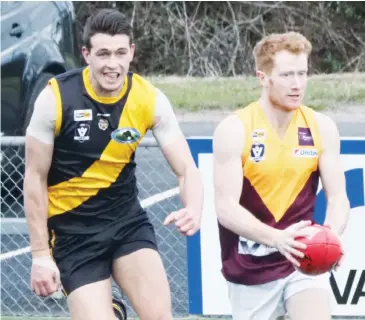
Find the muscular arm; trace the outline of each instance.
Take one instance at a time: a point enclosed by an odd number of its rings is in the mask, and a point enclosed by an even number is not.
[[[322,137],[323,152],[319,160],[319,167],[321,180],[327,201],[327,205],[326,216],[324,224],[328,225],[339,235],[341,235],[346,227],[349,218],[350,206],[346,191],[346,184],[344,172],[340,157],[340,138],[338,130],[335,123],[329,117],[317,113],[316,115],[321,137]]]
[[[164,94],[158,90],[155,115],[154,125],[152,129],[154,135],[159,144],[164,155],[170,166],[178,178],[181,198],[184,206],[200,217],[202,211],[203,201],[203,185],[200,173],[195,164],[185,137],[182,132],[178,123],[172,107],[170,103]]]
[[[41,92],[34,105],[34,111],[26,134],[25,155],[24,199],[24,209],[29,231],[31,248],[33,257],[49,255],[48,242],[47,217],[48,200],[47,193],[47,178],[52,159],[56,103],[55,99],[50,87],[48,87]]]
[[[218,219],[221,224],[226,228],[237,234],[253,241],[273,247],[275,244],[275,239],[278,232],[277,230],[261,222],[252,214],[239,204],[243,182],[242,156],[244,141],[244,129],[242,124],[237,116],[233,115],[228,117],[219,124],[214,134],[213,143],[214,171],[215,206]]]

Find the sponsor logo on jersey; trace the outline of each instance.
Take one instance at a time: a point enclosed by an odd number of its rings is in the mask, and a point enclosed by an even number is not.
[[[252,139],[255,140],[261,140],[265,139],[265,129],[255,129],[252,133]]]
[[[298,130],[298,142],[299,146],[314,146],[313,137],[312,138],[311,132],[309,128],[303,128],[299,127]]]
[[[315,149],[304,149],[296,148],[295,150],[294,148],[293,155],[294,157],[311,158],[318,158],[318,151]]]
[[[140,134],[136,129],[132,128],[120,128],[114,131],[113,131],[111,135],[112,139],[119,143],[125,144],[129,144],[138,141],[141,135]]]
[[[92,110],[90,109],[86,109],[84,110],[74,110],[74,121],[91,121],[92,119]]]

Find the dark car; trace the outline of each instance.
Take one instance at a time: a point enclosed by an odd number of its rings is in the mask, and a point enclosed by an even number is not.
[[[33,111],[33,105],[38,95],[52,77],[73,68],[77,68],[82,65],[80,51],[80,30],[77,26],[73,4],[69,1],[46,1],[42,2],[14,1],[1,1],[1,136],[24,136],[28,124]],[[20,201],[22,184],[22,177],[24,173],[23,159],[24,155],[24,147],[8,147],[2,142],[1,167],[2,172],[1,191],[2,213],[8,209],[12,202]]]
[[[50,78],[72,68],[79,67],[81,63],[78,36],[80,31],[76,29],[75,15],[72,2],[66,1],[55,2],[51,1],[38,2],[18,1],[6,1],[1,3],[1,130],[4,135],[24,135],[28,123],[32,112],[35,99]]]

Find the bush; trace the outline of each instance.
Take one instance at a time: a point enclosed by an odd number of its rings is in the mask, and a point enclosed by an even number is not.
[[[107,1],[105,2],[75,2],[78,21],[82,26],[91,11],[97,8],[117,8],[130,17],[133,26],[136,46],[136,55],[131,69],[143,75],[159,74],[164,75],[216,76],[231,76],[254,73],[254,65],[252,50],[256,42],[263,36],[274,32],[297,31],[303,34],[312,42],[313,52],[310,61],[310,73],[325,73],[365,71],[365,2],[344,2],[340,1],[318,2],[171,2],[122,2]]]

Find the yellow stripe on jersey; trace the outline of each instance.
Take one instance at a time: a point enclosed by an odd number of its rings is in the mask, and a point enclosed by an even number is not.
[[[314,111],[308,108],[303,106],[298,109],[294,115],[291,121],[284,137],[280,138],[267,119],[260,104],[256,102],[236,112],[243,123],[245,130],[245,142],[242,160],[244,179],[249,180],[252,186],[256,191],[264,204],[269,210],[276,221],[280,220],[288,209],[294,202],[312,174],[318,169],[318,158],[322,151],[322,147],[316,122],[315,123]],[[298,132],[299,128],[310,128],[314,146],[304,145],[299,145]]]
[[[48,188],[49,202],[48,213],[48,217],[50,217],[67,212],[77,207],[98,193],[100,189],[107,188],[114,183],[124,168],[130,161],[131,156],[135,151],[142,138],[153,123],[153,119],[155,99],[155,88],[138,75],[133,75],[133,84],[119,122],[118,128],[133,128],[139,131],[141,135],[139,140],[135,142],[127,144],[123,144],[111,139],[101,155],[99,160],[95,161],[80,177],[76,177]]]
[[[56,116],[55,131],[55,135],[58,136],[60,132],[62,123],[62,100],[59,87],[56,79],[54,78],[53,78],[49,81],[49,85],[51,85],[53,91],[56,99]]]
[[[97,95],[92,85],[91,86],[90,76],[90,72],[89,67],[84,68],[82,75],[84,85],[88,94],[96,101],[100,103],[107,104],[113,104],[119,101],[125,94],[128,87],[128,78],[126,75],[122,90],[120,92],[117,97],[101,97]]]

